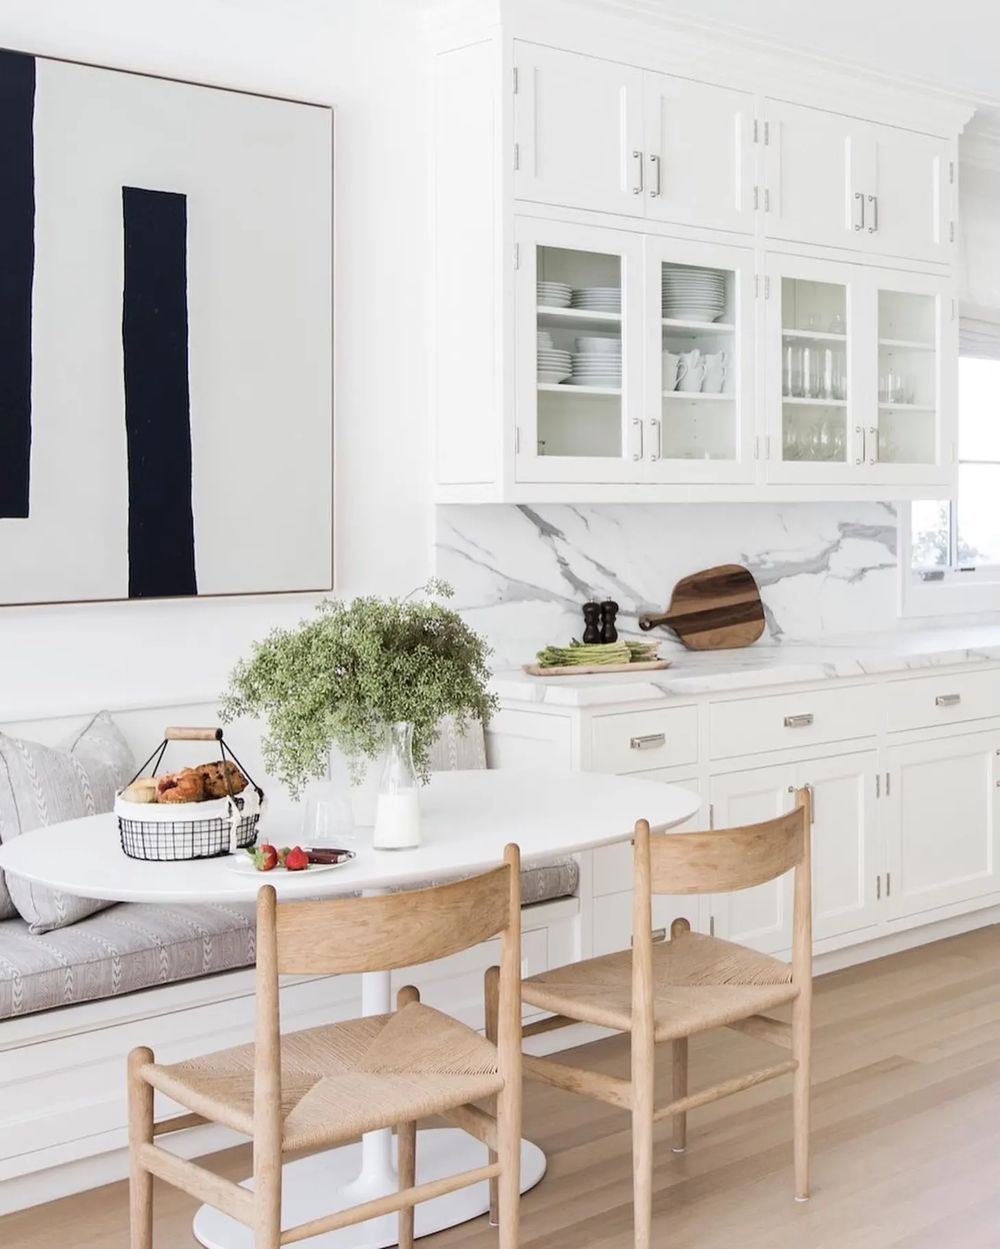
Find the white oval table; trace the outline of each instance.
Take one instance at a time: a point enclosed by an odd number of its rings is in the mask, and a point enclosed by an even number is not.
[[[0,870],[64,892],[91,898],[151,903],[253,901],[262,883],[274,883],[280,899],[333,896],[358,891],[375,894],[494,867],[508,842],[519,844],[524,865],[629,839],[636,819],[646,818],[654,829],[667,829],[688,820],[700,806],[697,796],[683,788],[636,778],[577,772],[529,772],[502,770],[437,773],[421,796],[421,847],[404,851],[375,851],[367,844],[356,845],[357,858],[340,869],[319,872],[251,874],[235,871],[228,857],[181,863],[149,863],[126,858],[120,848],[116,819],[110,815],[93,816],[34,831],[0,847]],[[397,1190],[391,1131],[368,1133],[360,1144],[329,1150],[286,1164],[283,1177],[283,1226],[291,1226]],[[486,1163],[485,1149],[458,1129],[422,1130],[417,1151],[418,1184]],[[483,1214],[489,1207],[485,1183],[417,1206],[415,1232],[422,1237]],[[309,1240],[312,1249],[381,1249],[397,1243],[397,1219],[392,1215]],[[253,1249],[253,1232],[206,1205],[197,1213],[193,1232],[205,1249]],[[261,821],[258,839],[281,845],[303,842],[300,807],[268,809]],[[362,1012],[376,1015],[391,1010],[389,972],[362,976]],[[522,1192],[534,1186],[545,1172],[545,1157],[536,1145],[522,1143]]]

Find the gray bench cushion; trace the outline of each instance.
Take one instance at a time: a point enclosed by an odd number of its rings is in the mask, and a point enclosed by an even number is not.
[[[122,903],[67,927],[43,934],[31,934],[23,919],[0,920],[0,1020],[252,965],[255,958],[253,903],[181,905]],[[574,860],[525,869],[522,875],[523,903],[527,905],[571,895],[576,891],[579,871]]]

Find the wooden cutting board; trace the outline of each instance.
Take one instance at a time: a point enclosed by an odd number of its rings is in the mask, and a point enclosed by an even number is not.
[[[686,648],[694,650],[730,649],[752,645],[764,633],[765,619],[759,589],[750,571],[740,565],[722,565],[687,576],[675,586],[669,606],[664,614],[647,614],[639,618],[640,628],[647,631],[664,624],[673,630]]]

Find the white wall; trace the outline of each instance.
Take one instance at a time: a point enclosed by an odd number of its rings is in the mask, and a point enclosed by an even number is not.
[[[0,47],[335,105],[335,584],[341,593],[406,591],[423,579],[430,567],[424,330],[426,231],[425,80],[418,6],[405,0],[141,0],[4,0],[0,6]],[[288,597],[0,609],[0,723],[42,710],[195,697],[220,688],[234,659],[273,624],[294,622],[310,609],[312,598]]]

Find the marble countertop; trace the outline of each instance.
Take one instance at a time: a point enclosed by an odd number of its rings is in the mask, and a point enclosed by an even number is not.
[[[498,671],[491,686],[504,702],[525,702],[570,707],[644,701],[872,675],[880,675],[982,662],[1000,662],[1000,624],[994,626],[896,631],[890,634],[859,634],[808,641],[760,642],[746,649],[708,652],[671,652],[672,668],[652,672],[539,678],[517,671]]]

